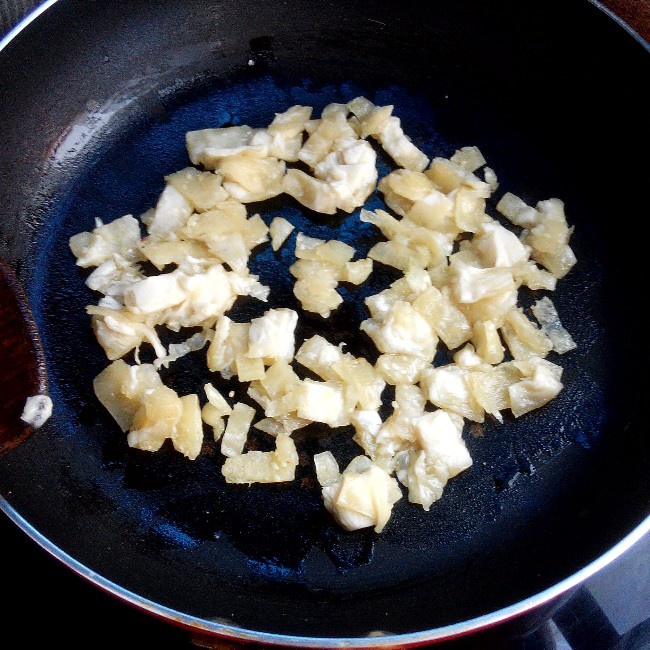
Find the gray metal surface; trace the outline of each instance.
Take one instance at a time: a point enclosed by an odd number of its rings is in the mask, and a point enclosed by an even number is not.
[[[41,0],[0,0],[0,35],[4,35],[8,31],[33,9],[41,3]]]

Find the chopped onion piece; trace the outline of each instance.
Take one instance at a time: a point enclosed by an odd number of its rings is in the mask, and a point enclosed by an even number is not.
[[[21,415],[21,420],[30,425],[35,429],[40,428],[51,416],[53,408],[53,403],[51,399],[48,395],[39,394],[27,398]]]

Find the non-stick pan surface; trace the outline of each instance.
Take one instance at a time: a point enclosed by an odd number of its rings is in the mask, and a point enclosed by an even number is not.
[[[46,426],[0,460],[0,489],[7,512],[58,556],[102,587],[163,616],[209,632],[288,643],[362,638],[379,631],[421,641],[482,624],[495,612],[513,613],[591,564],[646,521],[649,511],[649,438],[645,427],[647,340],[642,312],[647,290],[643,165],[648,149],[648,101],[641,89],[650,69],[647,49],[589,3],[443,2],[156,2],[106,3],[59,0],[3,50],[0,76],[2,255],[14,265],[27,293],[45,349],[54,414]],[[406,130],[428,155],[450,155],[458,146],[479,145],[504,188],[532,202],[558,195],[566,204],[578,263],[553,296],[561,316],[579,348],[563,357],[565,391],[550,405],[524,417],[465,429],[474,467],[450,483],[442,500],[426,513],[402,499],[384,533],[339,531],[324,510],[309,462],[301,464],[296,482],[288,486],[224,486],[219,452],[207,439],[202,455],[192,463],[166,447],[156,455],[131,449],[94,397],[91,382],[107,363],[93,337],[83,307],[93,300],[66,244],[71,235],[127,213],[139,214],[156,202],[165,175],[187,165],[183,134],[188,130],[234,124],[263,125],[295,102],[321,107],[359,95],[393,105]],[[371,356],[373,347],[358,332],[364,297],[396,276],[382,268],[367,286],[346,292],[344,305],[331,320],[307,319],[301,334],[319,333]],[[283,197],[258,209],[265,220],[282,213],[310,236],[348,240],[363,254],[373,242],[373,230],[360,224],[356,215],[317,219]],[[268,305],[243,301],[232,315],[247,320],[270,306],[296,307],[287,270],[292,246],[277,255],[264,248],[252,267],[275,290]],[[341,460],[359,451],[342,436],[317,429],[295,436],[304,457],[331,448]],[[208,379],[199,356],[188,356],[165,374],[165,382],[182,392],[194,391]]]

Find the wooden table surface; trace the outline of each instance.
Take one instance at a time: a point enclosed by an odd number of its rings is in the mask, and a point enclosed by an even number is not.
[[[650,42],[650,0],[600,0],[601,4],[629,25],[648,42]]]

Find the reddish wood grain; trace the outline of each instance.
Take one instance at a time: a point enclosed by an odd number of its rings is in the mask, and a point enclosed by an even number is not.
[[[0,260],[0,455],[12,448],[30,435],[32,429],[19,419],[27,397],[48,391],[44,355],[34,320],[22,290],[13,272],[7,264]]]
[[[602,5],[625,22],[649,43],[650,41],[650,0],[600,0]]]

